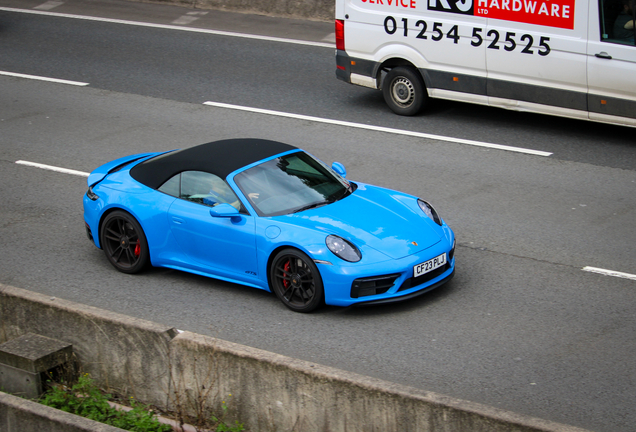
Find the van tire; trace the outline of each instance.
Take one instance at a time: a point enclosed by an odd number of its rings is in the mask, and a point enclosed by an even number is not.
[[[428,97],[425,86],[420,74],[416,69],[409,67],[395,67],[389,71],[384,80],[382,88],[383,94],[385,101],[392,111],[399,115],[409,116],[416,115],[426,104]]]

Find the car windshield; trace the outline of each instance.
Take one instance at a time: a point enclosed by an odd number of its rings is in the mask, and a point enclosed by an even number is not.
[[[329,204],[348,196],[352,190],[351,185],[344,179],[336,174],[321,162],[303,152],[297,152],[288,155],[282,156],[260,164],[236,175],[234,179],[238,186],[260,216],[274,216],[298,212]]]

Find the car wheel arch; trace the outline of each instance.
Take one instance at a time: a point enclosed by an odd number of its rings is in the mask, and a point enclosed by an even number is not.
[[[308,313],[325,304],[324,285],[321,273],[311,255],[306,253],[300,247],[288,246],[277,247],[268,260],[267,276],[270,290],[287,307],[295,312]],[[282,263],[286,264],[282,273],[274,274],[280,271]]]
[[[144,229],[138,217],[133,213],[125,209],[117,207],[112,207],[103,212],[100,218],[98,226],[98,237],[101,248],[106,255],[109,262],[118,270],[124,273],[131,274],[138,273],[146,268],[151,264],[150,255],[150,250]],[[112,234],[108,238],[108,242],[104,239],[107,230]]]
[[[267,260],[266,269],[267,285],[270,292],[273,292],[271,279],[269,274],[269,270],[271,266],[274,259],[279,252],[285,249],[294,249],[303,253],[309,257],[310,259],[314,260],[313,254],[304,248],[297,245],[291,244],[280,244],[270,251]]]
[[[98,236],[97,235],[100,245],[100,249],[103,249],[103,244],[101,236],[102,228],[104,222],[108,216],[110,214],[117,211],[125,212],[137,221],[141,227],[144,232],[147,232],[143,225],[141,219],[127,208],[113,206],[104,211],[101,216],[99,220],[97,228]],[[150,247],[149,249],[149,255],[150,253]]]

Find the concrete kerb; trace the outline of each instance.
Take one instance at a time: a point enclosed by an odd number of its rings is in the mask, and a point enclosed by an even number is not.
[[[124,430],[68,413],[25,399],[0,392],[0,432],[121,432]]]
[[[480,432],[580,432],[584,430],[363,376],[190,332],[178,333],[175,329],[149,322],[0,284],[0,343],[29,331],[72,343],[84,371],[91,373],[99,385],[114,389],[160,408],[181,409],[192,416],[211,408],[218,413],[224,400],[228,404],[230,417],[245,423],[253,431],[350,431],[449,432],[463,431]]]

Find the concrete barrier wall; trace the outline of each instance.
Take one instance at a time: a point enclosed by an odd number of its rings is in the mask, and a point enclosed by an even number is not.
[[[72,344],[74,352],[80,360],[82,369],[103,385],[125,394],[165,406],[170,383],[169,376],[169,342],[178,333],[172,328],[91,307],[0,284],[0,344],[29,332],[56,339]]]
[[[189,332],[179,333],[171,328],[0,284],[0,343],[28,332],[36,333],[71,343],[85,372],[89,372],[99,385],[130,395],[146,403],[187,413],[193,416],[221,411],[223,401],[227,403],[229,418],[243,421],[250,431],[275,431],[350,432],[355,431],[416,432],[584,432],[580,429],[517,414],[311,363]]]
[[[335,0],[164,0],[154,0],[153,3],[163,3],[205,9],[212,9],[235,12],[262,14],[274,16],[326,21],[333,21],[335,14]]]
[[[122,432],[123,430],[42,405],[38,403],[0,392],[0,432]]]

